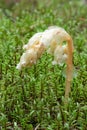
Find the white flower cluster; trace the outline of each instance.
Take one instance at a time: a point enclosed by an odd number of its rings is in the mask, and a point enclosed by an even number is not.
[[[28,44],[24,45],[23,48],[24,50],[25,48],[25,51],[22,56],[21,55],[20,61],[16,68],[18,69],[22,69],[20,68],[27,66],[31,66],[36,63],[37,59],[39,59],[46,49],[48,53],[53,55],[54,57],[54,61],[52,62],[53,66],[55,64],[60,64],[66,60],[68,56],[67,51],[67,47],[68,49],[67,45],[62,45],[62,42],[67,40],[67,39],[69,36],[69,34],[63,29],[59,27],[53,26],[51,27],[50,27],[46,30],[43,32],[37,33],[30,38]]]

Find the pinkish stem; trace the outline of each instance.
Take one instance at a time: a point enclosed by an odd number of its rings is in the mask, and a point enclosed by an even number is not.
[[[71,36],[68,40],[67,38],[68,46],[68,53],[67,51],[68,55],[67,64],[67,68],[66,72],[67,70],[66,75],[67,75],[66,80],[65,94],[65,99],[68,99],[69,98],[69,94],[71,90],[71,83],[72,77],[73,65],[72,61],[73,53],[73,42]]]

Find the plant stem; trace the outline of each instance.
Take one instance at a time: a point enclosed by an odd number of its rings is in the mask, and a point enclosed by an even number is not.
[[[67,70],[66,74],[67,76],[66,81],[65,94],[65,99],[67,100],[69,96],[69,94],[71,90],[70,85],[71,87],[72,74],[73,66],[72,62],[72,58],[73,54],[72,56],[73,52],[73,42],[71,37],[67,40],[68,44],[68,53],[67,66]]]

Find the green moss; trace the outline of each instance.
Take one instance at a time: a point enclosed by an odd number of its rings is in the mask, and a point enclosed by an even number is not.
[[[87,9],[87,5],[82,4],[81,1],[75,0],[77,1],[71,1],[66,2],[63,0],[52,0],[49,2],[45,0],[43,3],[41,1],[37,1],[37,4],[33,6],[33,7],[25,3],[25,7],[20,3],[13,6],[11,10],[6,9],[6,15],[3,11],[3,8],[0,9],[0,19],[1,17],[0,24],[0,129],[11,129],[13,128],[19,130],[32,130],[33,128],[40,127],[37,129],[52,130],[74,130],[72,129],[81,130],[86,130],[87,126],[87,44],[87,14],[86,16]],[[31,68],[25,68],[20,72],[16,70],[16,66],[19,61],[21,55],[23,51],[22,46],[27,43],[29,38],[36,32],[42,31],[52,25],[56,25],[65,28],[68,33],[72,36],[74,44],[75,49],[73,58],[74,70],[71,92],[69,103],[66,110],[64,105],[65,75],[65,70],[66,66],[65,65],[61,67],[56,65],[57,66],[52,66],[52,57],[45,53],[37,63],[36,65]]]

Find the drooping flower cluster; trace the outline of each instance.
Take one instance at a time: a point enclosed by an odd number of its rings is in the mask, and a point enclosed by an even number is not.
[[[22,56],[21,55],[20,61],[16,68],[21,70],[23,67],[28,66],[33,66],[31,65],[36,64],[37,61],[41,56],[44,52],[44,51],[48,51],[46,52],[54,56],[54,59],[52,63],[53,65],[56,64],[60,64],[66,60],[68,56],[67,52],[68,50],[66,49],[68,49],[67,45],[62,45],[63,41],[66,41],[69,36],[69,34],[63,29],[59,27],[53,26],[51,27],[50,27],[46,30],[43,32],[41,32],[37,33],[30,38],[28,44],[24,45],[23,48],[25,51]]]
[[[51,27],[50,27],[46,30],[43,32],[37,33],[30,38],[28,44],[24,45],[23,48],[25,51],[22,56],[21,55],[20,61],[16,68],[20,70],[24,67],[27,66],[33,66],[31,65],[36,64],[37,60],[41,57],[44,52],[45,51],[46,51],[50,54],[53,55],[54,59],[52,62],[53,65],[58,64],[60,64],[64,62],[65,60],[67,64],[67,69],[66,73],[67,77],[66,79],[65,96],[66,100],[69,96],[71,83],[72,78],[73,62],[72,64],[73,52],[73,41],[70,35],[63,29],[59,27],[53,26]],[[63,43],[65,40],[67,43],[65,46]]]

